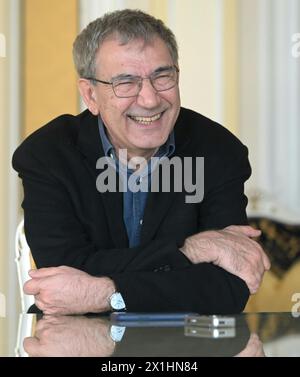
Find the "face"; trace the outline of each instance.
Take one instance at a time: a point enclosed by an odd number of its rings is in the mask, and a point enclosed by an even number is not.
[[[79,84],[81,93],[91,112],[95,115],[100,114],[112,143],[116,149],[127,149],[128,156],[149,156],[165,143],[174,126],[180,110],[180,98],[178,86],[163,92],[157,92],[152,86],[149,80],[143,80],[141,91],[136,97],[128,98],[116,98],[111,85],[100,84],[92,85],[89,81],[81,79]],[[97,67],[96,78],[101,80],[108,81],[117,76],[124,75],[147,77],[159,68],[174,65],[168,49],[163,41],[159,38],[155,38],[150,44],[146,44],[142,41],[135,40],[125,45],[120,45],[117,39],[104,41],[97,54]]]

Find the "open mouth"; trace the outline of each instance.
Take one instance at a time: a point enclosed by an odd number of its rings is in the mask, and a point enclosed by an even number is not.
[[[164,112],[160,112],[162,113],[159,113],[150,117],[140,116],[138,116],[128,115],[129,118],[135,122],[144,125],[149,125],[156,121],[160,119]]]

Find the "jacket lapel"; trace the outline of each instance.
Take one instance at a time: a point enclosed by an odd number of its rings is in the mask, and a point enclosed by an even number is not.
[[[144,216],[142,229],[141,234],[141,243],[146,243],[150,241],[154,236],[159,227],[161,222],[166,215],[169,208],[175,199],[176,193],[172,192],[166,193],[168,192],[149,192],[146,206]]]
[[[96,169],[96,163],[99,158],[104,156],[104,153],[99,133],[97,117],[94,116],[87,110],[80,115],[77,148],[85,158],[85,163],[94,180],[96,190],[96,180],[99,175],[104,170]],[[111,236],[115,244],[116,248],[121,248],[128,247],[128,240],[123,218],[123,192],[115,192],[98,193],[99,201],[101,199],[106,213],[106,218],[111,232]]]
[[[174,177],[171,172],[170,177],[170,192],[149,192],[145,209],[143,223],[141,234],[141,243],[145,243],[149,242],[153,238],[159,227],[162,221],[167,215],[168,210],[180,194],[180,193],[174,191]],[[175,136],[175,151],[174,155],[183,158],[184,156],[184,152],[188,145],[189,141],[189,137],[184,126],[182,113],[181,111],[174,128]]]

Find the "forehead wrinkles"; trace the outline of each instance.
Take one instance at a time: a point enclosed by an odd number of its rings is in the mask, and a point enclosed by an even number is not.
[[[141,39],[134,39],[125,44],[118,39],[114,38],[107,38],[100,47],[96,56],[96,70],[97,74],[105,72],[103,70],[108,70],[114,76],[121,74],[144,75],[149,74],[161,66],[171,65],[174,64],[171,57],[165,42],[158,38],[153,38],[149,41],[145,41]],[[110,69],[115,69],[118,71],[112,72]],[[147,51],[148,48],[155,50],[153,51]]]

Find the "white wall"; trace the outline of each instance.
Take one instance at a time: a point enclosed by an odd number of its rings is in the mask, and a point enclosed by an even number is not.
[[[0,186],[0,259],[2,263],[0,265],[0,292],[6,292],[6,269],[3,261],[6,260],[6,251],[8,246],[7,239],[7,223],[6,219],[8,211],[6,203],[7,192],[8,186],[4,183],[7,181],[8,165],[8,160],[6,144],[8,137],[8,129],[7,124],[8,118],[8,114],[5,110],[7,107],[7,98],[6,94],[7,86],[7,80],[6,80],[8,68],[7,58],[2,55],[7,55],[7,48],[5,54],[1,54],[0,59],[0,181],[3,182]],[[0,32],[7,45],[7,27],[5,17],[7,11],[5,1],[0,0]]]
[[[0,183],[1,181],[0,190],[0,291],[5,294],[6,300],[6,316],[9,318],[8,323],[8,328],[2,329],[3,333],[7,335],[7,344],[9,349],[12,350],[16,339],[16,329],[18,314],[16,311],[18,301],[16,271],[14,260],[14,236],[18,219],[19,206],[18,199],[18,186],[16,173],[11,169],[11,157],[13,152],[19,143],[20,92],[19,81],[20,83],[19,70],[19,44],[20,40],[19,29],[20,24],[19,19],[19,0],[0,0],[0,33],[4,34],[6,42],[6,57],[0,57]],[[8,353],[7,349],[4,354]]]
[[[223,101],[222,52],[222,23],[223,1],[213,0],[188,0],[184,1],[178,0],[170,0],[168,10],[168,24],[175,34],[178,41],[181,73],[180,84],[182,100],[182,105],[188,107],[220,122],[223,122],[223,113],[222,109]]]

